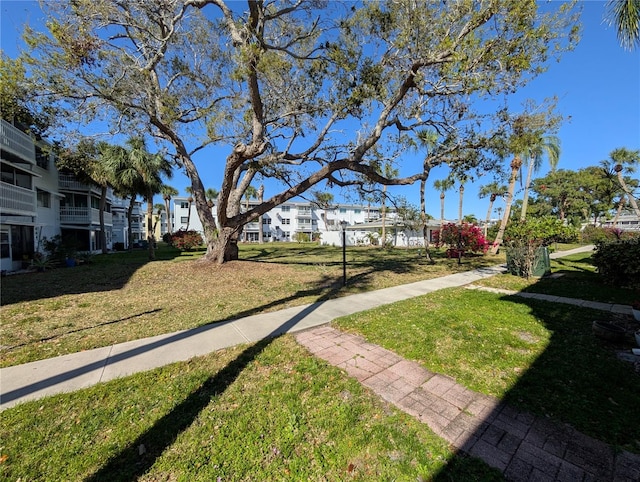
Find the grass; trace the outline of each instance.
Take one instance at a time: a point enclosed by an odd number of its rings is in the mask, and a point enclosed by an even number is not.
[[[4,480],[86,480],[90,481],[167,480],[237,481],[244,480],[461,480],[502,480],[501,476],[476,459],[455,454],[447,443],[433,434],[424,424],[380,401],[354,380],[310,355],[288,335],[270,342],[231,349],[96,386],[74,393],[23,404],[1,413],[4,463],[0,465],[0,477]]]
[[[591,262],[591,253],[579,253],[551,261],[553,277],[533,278],[525,279],[506,274],[496,276],[479,281],[475,284],[483,286],[536,293],[550,294],[558,296],[611,303],[628,304],[637,296],[631,289],[617,288],[603,284],[600,278]]]
[[[340,248],[306,244],[275,243],[264,245],[241,245],[241,260],[220,266],[200,263],[201,253],[180,253],[161,244],[157,261],[147,263],[144,251],[97,256],[91,265],[4,277],[2,281],[0,316],[2,320],[0,366],[9,366],[195,327],[258,313],[272,311],[334,297],[431,278],[501,262],[499,257],[469,257],[459,266],[455,260],[441,259],[434,265],[426,264],[417,254],[417,250],[388,250],[352,247],[348,251],[348,286],[342,287],[342,254]]]
[[[229,349],[74,392],[22,404],[0,413],[0,478],[4,480],[476,480],[501,480],[501,476],[478,460],[453,452],[449,445],[416,420],[386,404],[341,371],[309,355],[289,335]],[[304,300],[308,301],[432,277],[502,260],[472,258],[459,267],[454,261],[439,259],[435,267],[421,263],[415,251],[352,250],[349,261],[350,286],[341,289],[340,248],[266,246],[242,246],[242,261],[221,267],[208,267],[197,262],[198,254],[181,255],[162,248],[162,261],[147,263],[141,258],[115,255],[97,258],[95,265],[3,279],[2,304],[3,337],[24,337],[24,346],[3,350],[3,363],[46,357],[49,353],[78,350],[80,346],[112,342],[122,336],[133,337],[286,306]],[[448,289],[335,321],[341,329],[362,334],[368,339],[478,391],[500,397],[509,403],[572,425],[587,434],[632,451],[640,452],[640,429],[635,416],[640,402],[637,376],[629,365],[616,360],[613,346],[597,341],[590,332],[591,320],[601,313],[576,307],[465,289]],[[574,272],[596,277],[587,259],[570,258]],[[557,290],[583,286],[567,275],[554,280]],[[490,283],[515,286],[522,280],[500,276]],[[602,289],[596,295],[611,299],[625,294]],[[536,290],[545,280],[527,280],[525,290]],[[570,269],[554,261],[553,271]],[[577,287],[572,296],[582,297]]]
[[[431,371],[447,374],[471,389],[500,398],[513,405],[543,416],[566,422],[588,435],[640,454],[640,426],[636,421],[637,408],[640,404],[639,378],[632,365],[616,359],[615,349],[628,349],[636,345],[629,339],[619,345],[610,345],[595,338],[590,330],[594,319],[610,320],[613,315],[587,309],[512,296],[458,288],[438,292],[336,320],[334,324],[342,330],[360,334],[370,341],[420,363]]]

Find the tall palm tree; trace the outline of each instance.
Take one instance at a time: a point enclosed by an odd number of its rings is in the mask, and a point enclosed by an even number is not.
[[[491,213],[493,209],[493,205],[496,199],[503,196],[507,193],[507,187],[494,181],[494,182],[481,186],[478,193],[479,198],[482,199],[488,196],[490,201],[484,226],[484,235],[486,239],[489,222],[490,224]]]
[[[507,195],[506,204],[503,217],[497,234],[492,247],[491,253],[496,255],[503,240],[507,222],[510,216],[511,207],[513,200],[514,191],[519,172],[522,166],[522,161],[519,156],[516,155],[510,165],[511,169],[511,173]]]
[[[466,182],[466,177],[459,179],[459,203],[458,224],[462,226],[463,220],[463,204],[464,186],[464,182]]]
[[[450,177],[440,180],[436,180],[434,183],[434,188],[440,192],[441,212],[440,221],[441,219],[441,226],[444,222],[445,216],[444,217],[445,195],[446,191],[450,190],[454,185],[454,180]]]
[[[527,175],[525,183],[522,207],[520,219],[523,220],[526,218],[526,214],[528,203],[529,191],[533,172],[537,172],[541,168],[544,155],[546,155],[552,170],[555,171],[560,157],[560,139],[556,136],[537,136],[530,143],[522,154],[529,159],[528,164]]]
[[[607,16],[610,25],[616,26],[619,42],[625,49],[632,50],[636,47],[640,46],[640,0],[609,0],[606,5],[608,12]]]
[[[615,163],[614,170],[616,173],[618,181],[622,189],[625,193],[636,214],[640,219],[640,211],[635,197],[629,188],[624,178],[623,173],[631,174],[631,173],[635,172],[635,165],[640,163],[640,150],[633,151],[625,148],[617,148],[610,153],[610,159]]]
[[[162,213],[165,209],[165,205],[164,204],[156,203],[158,204],[154,204],[153,208],[155,209],[156,215],[155,221],[153,223],[152,231],[156,234],[157,226],[158,222],[161,221],[161,217]],[[162,231],[162,229],[159,230]]]
[[[171,217],[170,202],[173,196],[177,196],[180,192],[171,186],[164,184],[161,188],[160,194],[162,195],[165,205],[165,209],[167,213],[167,231],[170,235],[173,229]]]
[[[424,178],[420,180],[420,212],[423,238],[423,242],[425,249],[425,257],[430,263],[432,260],[429,248],[425,194],[427,178],[431,168],[431,165],[428,161],[428,154],[423,163]],[[427,150],[427,154],[434,148],[438,140],[438,135],[436,131],[425,130],[419,132],[417,136],[419,145]]]
[[[381,223],[382,225],[381,248],[384,248],[386,244],[386,209],[387,189],[387,185],[383,185],[381,200]],[[387,161],[384,165],[383,170],[383,175],[387,178],[396,177],[399,173],[398,169],[393,168],[392,162]]]

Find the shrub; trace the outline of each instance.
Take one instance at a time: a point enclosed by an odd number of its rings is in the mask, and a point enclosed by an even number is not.
[[[203,239],[201,235],[196,231],[191,230],[187,231],[180,230],[173,233],[169,236],[168,244],[182,251],[189,251],[202,245],[203,243]]]
[[[565,226],[562,220],[549,216],[532,218],[521,221],[514,221],[510,223],[505,231],[504,244],[507,256],[507,267],[510,273],[526,278],[532,276],[535,271],[540,268],[540,264],[544,263],[543,269],[546,273],[550,268],[548,261],[544,258],[547,253],[539,248],[545,247],[554,242],[567,241],[577,238],[577,230],[570,226]]]
[[[300,232],[295,232],[293,235],[293,240],[298,242],[299,243],[305,243],[310,241],[310,237],[308,233]]]
[[[603,278],[606,283],[619,287],[640,288],[640,238],[636,238],[610,241],[601,241],[596,244],[596,249],[593,255],[593,262],[596,267],[598,272]]]
[[[449,246],[449,250],[461,251],[480,252],[484,253],[488,250],[489,244],[485,238],[480,228],[473,224],[467,223],[463,223],[459,225],[452,223],[447,223],[438,231],[434,233],[434,244],[438,247],[446,245]]]

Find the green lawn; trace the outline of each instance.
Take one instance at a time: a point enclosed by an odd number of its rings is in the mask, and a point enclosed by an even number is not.
[[[74,393],[23,404],[0,413],[0,431],[4,461],[0,466],[1,480],[88,481],[170,480],[199,481],[282,480],[409,480],[502,481],[500,475],[478,460],[455,454],[447,443],[435,435],[423,424],[380,400],[342,372],[311,356],[288,335],[270,342],[238,347],[100,385]]]
[[[501,476],[480,461],[457,454],[427,427],[378,399],[341,371],[309,355],[289,335],[248,346],[240,346],[67,394],[26,403],[0,413],[0,479],[8,480],[308,480],[501,480]],[[3,364],[47,357],[125,338],[142,336],[314,300],[423,279],[505,261],[498,258],[467,258],[461,266],[438,255],[435,266],[422,262],[415,251],[351,250],[349,287],[341,288],[340,249],[294,244],[287,246],[242,246],[241,261],[215,268],[197,262],[200,253],[181,255],[162,247],[159,261],[147,263],[140,254],[97,257],[95,265],[5,278],[2,292]],[[614,347],[596,340],[591,333],[591,320],[604,315],[592,310],[461,288],[441,291],[334,321],[337,328],[362,334],[368,339],[478,391],[500,397],[517,406],[571,424],[583,432],[629,450],[640,453],[640,428],[635,418],[640,401],[637,376],[631,366],[615,359]],[[568,275],[573,272],[598,283],[587,258],[571,258],[553,265],[553,270],[569,272],[544,289],[574,290],[572,296],[611,300],[626,295],[611,289],[589,290]],[[497,276],[485,284],[536,291],[550,281]]]

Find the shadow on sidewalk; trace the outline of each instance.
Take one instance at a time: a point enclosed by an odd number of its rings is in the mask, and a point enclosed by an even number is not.
[[[149,470],[156,460],[176,439],[184,430],[188,429],[205,407],[210,403],[212,398],[221,395],[238,377],[246,367],[278,337],[294,326],[319,307],[323,303],[314,303],[275,329],[265,338],[248,347],[231,362],[216,374],[205,381],[199,388],[188,395],[186,399],[166,414],[149,429],[111,459],[99,470],[85,480],[93,482],[104,481],[126,481],[135,480]],[[144,446],[144,453],[140,453],[140,446]]]

